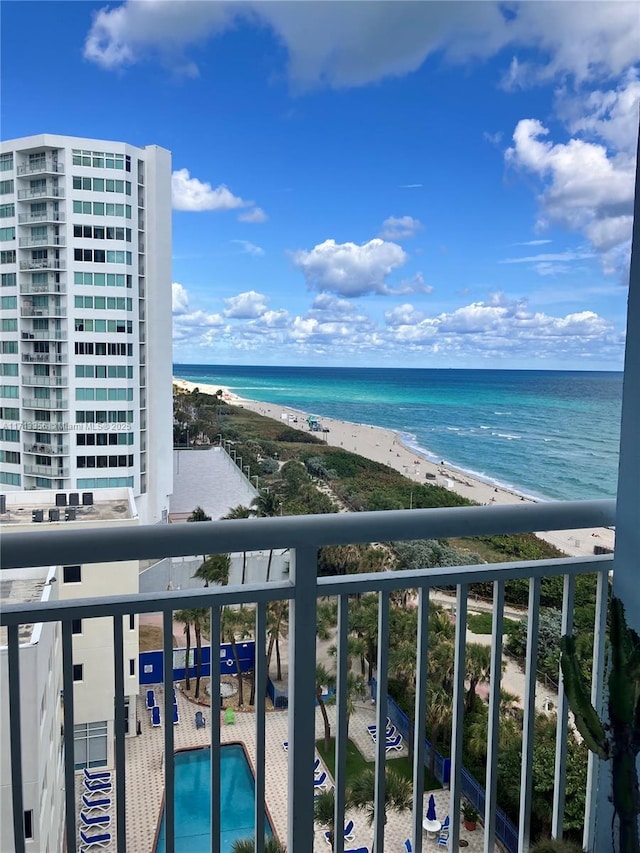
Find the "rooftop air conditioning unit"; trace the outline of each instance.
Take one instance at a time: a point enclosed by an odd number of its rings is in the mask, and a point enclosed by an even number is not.
[[[42,522],[44,516],[42,508],[37,510],[32,510],[32,522]]]
[[[48,513],[49,522],[58,522],[60,519],[60,508],[51,508]]]
[[[69,505],[73,507],[76,507],[80,505],[80,498],[79,493],[70,493],[69,496]]]
[[[76,520],[76,506],[69,506],[65,511],[65,521],[71,521]]]

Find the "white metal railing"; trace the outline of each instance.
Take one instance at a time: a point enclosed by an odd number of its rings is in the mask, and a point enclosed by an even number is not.
[[[52,280],[51,282],[43,283],[36,283],[28,282],[20,284],[20,292],[24,294],[36,294],[59,293],[66,293],[66,283],[56,282]]]
[[[64,172],[64,168],[62,163],[56,162],[48,158],[37,162],[20,165],[17,166],[17,175],[19,176],[50,172],[58,174]]]
[[[38,375],[27,376],[23,375],[21,380],[22,385],[31,386],[64,386],[68,385],[68,378],[63,376],[36,376]]]
[[[69,408],[67,398],[29,398],[25,397],[22,401],[23,407],[27,408],[45,410],[65,410]]]
[[[61,364],[67,362],[67,356],[62,354],[50,353],[22,353],[21,361],[27,363],[57,363]]]
[[[28,332],[22,332],[21,335],[22,340],[38,340],[42,341],[53,340],[67,340],[67,333],[68,332],[56,329],[50,330],[36,330]]]
[[[23,445],[23,450],[28,453],[42,455],[69,455],[69,444],[59,444],[53,445],[29,443],[25,442]]]
[[[2,607],[0,625],[8,626],[10,729],[15,850],[24,853],[21,748],[22,737],[18,685],[18,625],[33,622],[61,623],[63,662],[67,851],[77,853],[73,740],[72,620],[105,617],[112,618],[115,656],[115,708],[124,709],[123,615],[162,612],[164,630],[164,718],[172,720],[172,611],[185,608],[210,607],[212,637],[218,636],[222,605],[256,603],[256,637],[265,636],[266,603],[289,598],[289,699],[288,850],[312,851],[314,832],[312,771],[315,747],[316,604],[320,597],[337,595],[339,606],[337,669],[336,790],[335,826],[343,826],[345,804],[347,632],[350,596],[372,591],[379,595],[377,730],[385,729],[390,592],[417,588],[419,595],[414,753],[412,834],[415,851],[423,850],[423,725],[428,679],[427,666],[429,592],[436,586],[456,586],[457,605],[450,797],[450,849],[458,849],[462,769],[462,716],[468,584],[491,581],[494,591],[493,672],[500,672],[504,581],[529,578],[528,636],[518,851],[528,850],[531,799],[537,630],[541,578],[564,576],[563,629],[571,625],[574,576],[597,572],[596,633],[593,667],[594,690],[602,691],[604,659],[601,630],[605,614],[611,556],[562,559],[317,578],[317,552],[324,545],[584,528],[614,524],[615,501],[578,502],[271,518],[132,528],[84,530],[79,526],[31,535],[10,533],[3,536],[2,568],[76,564],[288,548],[292,557],[288,582],[63,601]],[[493,678],[490,685],[484,841],[484,851],[494,851],[497,793],[497,725],[500,699],[500,678]],[[115,711],[116,850],[126,850],[125,712]],[[554,799],[554,833],[561,837],[565,783],[564,770],[568,724],[566,706],[560,684]],[[262,794],[265,782],[265,717],[262,690],[256,690],[256,792]],[[212,825],[217,825],[220,812],[219,728],[216,715],[211,715]],[[164,760],[166,852],[174,851],[174,761]],[[384,800],[385,743],[379,737],[376,762],[376,804]],[[586,811],[593,810],[598,783],[598,765],[591,759]],[[376,808],[375,851],[384,853],[384,809]],[[256,796],[256,851],[262,852],[263,801]],[[164,756],[174,756],[173,726],[164,726]],[[263,655],[256,655],[256,684],[267,683]],[[586,814],[586,847],[593,850],[593,823]],[[219,694],[219,671],[211,667],[211,696]],[[220,835],[212,832],[211,853],[220,852]],[[344,839],[338,831],[334,850],[343,853]]]
[[[38,222],[62,222],[65,220],[65,216],[64,212],[49,210],[45,212],[18,214],[18,224],[26,224]]]
[[[24,248],[44,246],[65,246],[65,237],[57,235],[46,235],[48,236],[19,238],[19,247]]]
[[[65,261],[61,259],[29,259],[20,261],[20,270],[35,270],[42,269],[63,270],[65,267]]]
[[[62,317],[66,315],[66,310],[59,306],[41,307],[36,308],[29,306],[21,305],[20,311],[22,317]]]
[[[55,479],[65,478],[69,476],[69,469],[51,466],[41,465],[27,465],[24,466],[25,474],[36,476],[42,476]]]
[[[49,197],[60,198],[64,197],[64,189],[62,188],[49,186],[35,189],[24,189],[18,191],[18,200],[24,200]]]

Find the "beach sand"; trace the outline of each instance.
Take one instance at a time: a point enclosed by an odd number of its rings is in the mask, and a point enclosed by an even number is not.
[[[330,431],[316,434],[330,445],[357,453],[371,460],[386,464],[418,483],[437,484],[479,504],[494,505],[525,502],[532,503],[533,499],[516,491],[496,486],[473,477],[449,464],[434,463],[403,443],[399,434],[387,429],[322,417],[320,423]],[[174,378],[174,385],[189,392],[198,387],[203,393],[214,394],[221,388],[225,402],[241,406],[304,431],[309,430],[305,419],[308,413],[286,407],[241,398],[224,386],[205,385]],[[593,556],[595,545],[614,548],[614,530],[607,528],[591,528],[582,530],[538,532],[539,536],[570,556]]]

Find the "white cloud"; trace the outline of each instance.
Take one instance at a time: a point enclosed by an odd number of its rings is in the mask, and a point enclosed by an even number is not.
[[[196,178],[192,178],[188,169],[184,168],[173,172],[172,177],[172,201],[174,209],[186,211],[227,210],[248,206],[252,204],[235,195],[224,185],[214,188],[207,182],[202,182]]]
[[[267,221],[268,217],[264,210],[259,207],[254,207],[252,209],[238,215],[238,220],[242,222],[251,223],[262,223]]]
[[[416,310],[413,305],[406,303],[395,307],[395,308],[384,314],[387,325],[391,326],[414,325],[423,320],[425,316],[424,313]]]
[[[375,238],[361,245],[350,242],[339,244],[331,239],[317,245],[310,251],[301,250],[290,253],[293,265],[302,271],[309,289],[333,293],[347,297],[358,297],[373,293],[385,294],[390,291],[385,281],[391,273],[406,262],[407,256],[403,249],[395,243]]]
[[[536,50],[537,65],[514,58],[509,77],[518,85],[570,75],[578,82],[600,75],[617,75],[639,58],[640,20],[635,2],[597,3],[551,3],[533,2],[507,5],[496,3],[310,3],[218,2],[196,3],[185,0],[129,0],[117,6],[98,11],[85,42],[85,57],[107,68],[118,68],[156,56],[182,73],[195,74],[195,65],[184,58],[184,50],[228,29],[243,18],[269,25],[287,49],[289,79],[299,87],[326,85],[337,87],[362,85],[390,76],[401,76],[418,69],[429,55],[442,51],[450,61],[461,62],[490,57],[509,46]]]
[[[182,284],[174,282],[172,285],[172,312],[174,315],[187,313],[189,300],[187,291]]]
[[[250,290],[224,300],[226,307],[224,311],[224,316],[228,318],[245,319],[254,319],[263,315],[267,309],[266,304],[269,299],[266,295]]]
[[[633,157],[620,153],[610,157],[605,146],[575,138],[564,144],[546,140],[549,130],[535,119],[522,119],[517,125],[513,135],[514,145],[505,152],[506,161],[515,167],[534,174],[541,180],[542,190],[539,199],[542,217],[541,224],[553,222],[568,230],[580,232],[587,237],[596,250],[606,253],[618,249],[630,239],[635,167]]]
[[[410,189],[423,188],[424,185],[421,183],[412,183],[408,184],[405,184],[401,185],[400,184],[398,188],[405,189]]]
[[[508,258],[500,261],[499,263],[506,264],[531,263],[548,262],[561,262],[563,263],[572,261],[588,259],[594,257],[594,253],[586,251],[569,251],[554,253],[541,253],[537,255],[529,256],[518,258]]]
[[[235,239],[230,242],[240,246],[242,252],[248,254],[255,256],[261,256],[265,254],[265,252],[263,248],[254,244],[249,241],[239,239]]]
[[[553,241],[549,239],[537,239],[516,243],[512,245],[529,246],[536,246],[541,245],[548,244]]]
[[[423,227],[419,220],[407,215],[400,217],[389,217],[383,222],[380,237],[386,240],[402,240],[413,236]]]

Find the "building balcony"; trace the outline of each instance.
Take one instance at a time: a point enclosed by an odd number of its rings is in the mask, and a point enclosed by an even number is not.
[[[22,352],[21,359],[22,363],[56,364],[66,364],[68,360],[67,354],[51,353],[30,353]]]
[[[21,334],[22,340],[33,340],[50,341],[55,340],[60,341],[67,340],[67,332],[53,329],[51,330],[43,330],[23,331]]]
[[[53,479],[63,479],[69,477],[69,468],[64,468],[42,465],[24,465],[24,473],[31,476],[41,476]]]
[[[64,236],[49,234],[47,236],[37,237],[27,237],[19,239],[19,248],[42,247],[58,247],[66,245],[66,241]]]
[[[18,200],[21,201],[36,199],[57,198],[64,198],[64,188],[50,186],[34,189],[26,189],[18,190]]]
[[[69,456],[69,445],[65,444],[59,445],[33,444],[35,443],[25,442],[23,445],[24,452],[32,454],[55,456]]]
[[[57,223],[66,221],[64,212],[49,209],[45,212],[33,213],[24,213],[18,215],[18,223],[22,225],[26,225],[38,223]]]
[[[64,173],[64,167],[62,163],[54,162],[50,157],[36,163],[30,163],[18,165],[16,173],[19,177],[40,174],[60,174]]]
[[[49,276],[52,280],[46,283],[39,283],[35,284],[30,282],[22,283],[20,285],[20,293],[27,295],[30,294],[57,294],[66,293],[66,284],[64,283],[53,281],[53,277]]]
[[[26,376],[23,375],[21,379],[22,385],[29,386],[51,387],[56,386],[68,386],[68,378],[65,376],[40,376],[36,375]]]
[[[377,808],[371,831],[362,815],[359,821],[368,849],[383,850],[385,834],[396,833],[384,849],[399,849],[404,838],[411,838],[415,852],[431,849],[423,839],[424,771],[430,748],[424,739],[424,719],[430,681],[427,667],[429,606],[436,589],[449,588],[456,621],[451,650],[453,691],[449,790],[438,792],[451,819],[448,849],[457,851],[461,832],[461,799],[470,800],[482,814],[485,850],[525,851],[529,847],[535,719],[536,663],[542,578],[563,578],[562,633],[571,632],[575,579],[585,573],[597,576],[592,677],[594,696],[601,695],[604,681],[604,640],[611,555],[322,577],[317,577],[318,550],[327,545],[430,539],[609,526],[615,522],[615,501],[584,502],[342,514],[122,528],[117,533],[96,527],[86,534],[68,528],[31,534],[7,533],[3,536],[2,566],[7,569],[46,565],[78,565],[206,554],[289,549],[289,579],[247,586],[219,586],[73,600],[3,605],[0,624],[8,627],[8,680],[1,689],[11,697],[10,761],[12,766],[14,831],[20,841],[23,832],[22,745],[31,733],[22,729],[18,683],[19,625],[42,622],[61,625],[64,711],[65,832],[69,853],[77,851],[78,828],[75,790],[79,784],[74,765],[74,703],[72,623],[106,617],[111,623],[115,677],[112,683],[115,723],[112,838],[116,849],[124,851],[131,838],[139,838],[142,813],[135,805],[150,790],[149,761],[135,773],[131,744],[125,737],[124,696],[124,633],[128,614],[162,613],[164,632],[160,714],[164,722],[173,718],[173,618],[176,610],[207,608],[213,638],[219,637],[222,609],[230,605],[253,609],[256,637],[266,637],[267,605],[288,602],[288,710],[267,712],[264,691],[256,689],[253,715],[243,714],[242,729],[251,735],[257,804],[252,832],[262,833],[265,805],[276,818],[275,828],[289,850],[310,853],[315,847],[313,774],[316,734],[316,630],[318,602],[330,598],[337,601],[335,721],[336,757],[336,825],[343,826],[345,811],[349,613],[364,593],[377,595],[375,725],[382,732],[388,715],[413,747],[413,808],[402,814]],[[519,827],[512,824],[500,810],[497,771],[501,676],[490,679],[486,777],[476,782],[462,765],[467,610],[471,584],[492,584],[491,672],[501,673],[505,582],[515,579],[528,582],[527,634],[528,640],[524,682]],[[391,598],[411,596],[416,600],[414,728],[402,721],[387,694],[390,651],[395,643],[390,626]],[[193,707],[180,697],[183,714],[180,729],[166,724],[155,730],[145,723],[142,738],[155,738],[156,810],[147,830],[149,851],[163,804],[166,851],[175,849],[176,744],[183,741],[185,726],[193,727]],[[553,836],[562,838],[569,720],[567,702],[561,682],[558,692],[553,797]],[[220,740],[226,738],[214,707],[200,745],[211,745],[211,825],[219,827],[221,810]],[[596,841],[600,763],[590,754],[584,820],[585,849],[597,851]],[[374,747],[376,788],[384,797],[386,742],[379,737]],[[267,684],[266,654],[255,655],[254,684]],[[211,668],[210,696],[220,695],[220,668]],[[220,836],[213,832],[210,850],[220,852]],[[272,772],[274,763],[283,766],[276,782]],[[335,850],[343,852],[343,840],[336,838]],[[609,815],[601,819],[610,834]],[[143,695],[137,705],[144,716]],[[281,744],[288,742],[286,761]],[[326,849],[323,839],[314,849]]]
[[[36,308],[22,305],[20,309],[20,315],[23,317],[47,317],[60,318],[66,316],[66,310],[61,307],[38,307]]]
[[[23,408],[27,408],[39,410],[50,410],[63,411],[69,409],[68,400],[64,398],[56,399],[48,398],[30,398],[24,397],[22,400],[22,404]]]
[[[62,259],[28,259],[20,261],[20,270],[63,270],[66,268],[65,261]]]

